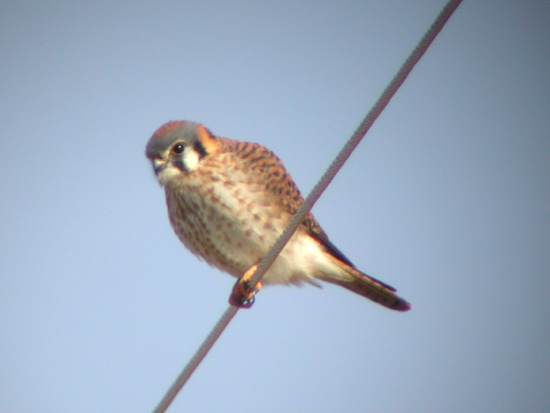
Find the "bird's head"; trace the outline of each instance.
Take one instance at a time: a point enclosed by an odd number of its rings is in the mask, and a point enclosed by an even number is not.
[[[188,174],[192,173],[200,167],[200,163],[207,157],[215,153],[218,147],[215,137],[203,126],[197,123],[186,121],[170,121],[159,128],[150,139],[146,147],[146,156],[151,162],[157,178],[162,185],[166,184],[170,178],[176,177],[174,175]]]

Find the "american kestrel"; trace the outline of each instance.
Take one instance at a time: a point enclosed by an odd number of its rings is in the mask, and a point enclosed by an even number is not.
[[[272,152],[260,144],[243,142],[215,136],[202,125],[188,121],[172,121],[163,125],[153,135],[146,146],[146,156],[151,162],[158,181],[165,190],[169,219],[175,232],[186,248],[209,264],[241,280],[240,289],[236,287],[229,303],[242,306],[252,297],[246,293],[244,274],[249,277],[285,228],[303,201],[303,197],[279,158]],[[319,286],[318,280],[338,285],[394,310],[405,311],[410,309],[410,304],[396,294],[394,288],[359,271],[329,240],[326,234],[312,215],[309,213],[289,242],[262,279],[263,285],[284,284],[300,285],[306,283]]]

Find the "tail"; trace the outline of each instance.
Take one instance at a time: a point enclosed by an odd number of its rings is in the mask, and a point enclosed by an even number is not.
[[[359,271],[336,259],[332,260],[346,273],[341,277],[330,277],[326,276],[318,277],[322,280],[345,288],[373,301],[390,309],[398,311],[407,311],[411,309],[411,305],[405,300],[397,295],[394,288]]]

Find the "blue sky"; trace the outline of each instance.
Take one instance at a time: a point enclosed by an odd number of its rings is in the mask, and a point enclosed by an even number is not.
[[[3,2],[0,8],[0,134],[2,147],[0,237],[0,410],[8,412],[151,412],[225,309],[234,280],[199,261],[183,248],[168,225],[163,195],[144,156],[145,144],[156,128],[168,120],[185,119],[201,122],[218,135],[261,143],[278,153],[304,194],[309,191],[444,5],[444,1],[209,2]],[[550,196],[550,3],[545,1],[464,2],[313,210],[333,241],[360,269],[394,286],[414,307],[408,314],[394,313],[337,287],[264,288],[252,310],[240,312],[175,401],[170,411],[202,412],[383,411],[423,412],[448,411],[540,411],[550,404],[549,384]]]

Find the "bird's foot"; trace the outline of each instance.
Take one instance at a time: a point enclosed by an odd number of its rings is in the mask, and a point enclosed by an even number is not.
[[[236,307],[248,309],[252,306],[255,300],[254,299],[255,294],[262,288],[262,284],[259,283],[252,289],[249,287],[248,282],[256,271],[259,265],[255,265],[245,272],[245,273],[236,283],[234,287],[231,295],[229,299],[229,304]]]

